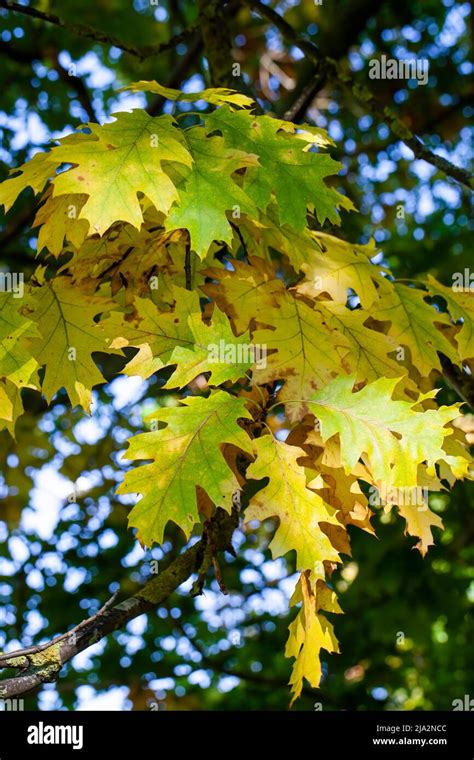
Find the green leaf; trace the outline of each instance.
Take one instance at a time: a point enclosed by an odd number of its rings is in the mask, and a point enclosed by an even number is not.
[[[339,216],[336,209],[341,206],[347,209],[354,208],[349,200],[325,184],[324,179],[339,172],[341,165],[326,154],[305,151],[303,141],[288,132],[292,125],[267,116],[254,116],[246,111],[233,112],[225,106],[204,117],[207,130],[220,130],[228,147],[256,154],[259,158],[259,166],[247,172],[243,187],[261,211],[265,210],[274,192],[279,209],[279,224],[288,224],[298,230],[303,230],[306,225],[307,208],[315,209],[320,225],[327,219],[334,224],[339,224]]]
[[[60,174],[53,181],[54,197],[66,194],[88,194],[88,199],[80,211],[78,218],[88,220],[94,232],[102,234],[116,221],[128,222],[139,229],[143,221],[143,215],[137,193],[143,193],[158,210],[166,214],[178,196],[176,188],[163,166],[163,162],[176,162],[191,167],[192,159],[186,147],[182,133],[175,126],[172,117],[168,115],[153,117],[141,110],[116,114],[114,122],[100,126],[89,124],[92,133],[89,138],[72,147],[68,144],[53,148],[51,154],[54,159],[75,164],[76,167]]]
[[[218,385],[229,380],[235,382],[252,366],[256,357],[248,333],[234,337],[229,318],[215,306],[209,325],[204,322],[197,293],[175,286],[171,289],[175,300],[174,311],[162,312],[150,300],[135,298],[135,318],[124,319],[124,314],[116,312],[102,323],[109,333],[117,336],[111,345],[115,348],[130,346],[140,349],[122,371],[129,376],[137,375],[146,378],[168,365],[178,365],[164,387],[169,388],[184,387],[201,373],[210,373],[209,383]]]
[[[188,317],[188,324],[192,334],[193,347],[181,346],[176,347],[168,363],[177,365],[176,369],[164,388],[183,387],[201,373],[210,373],[209,384],[214,385],[219,385],[227,381],[235,382],[244,375],[254,363],[255,356],[248,332],[238,337],[234,336],[229,320],[226,315],[215,306],[212,315],[212,322],[208,325],[203,322],[201,312],[195,312]]]
[[[141,80],[121,88],[117,91],[151,92],[160,95],[168,100],[190,102],[195,102],[200,100],[204,100],[214,105],[219,105],[229,104],[244,107],[252,106],[254,102],[251,98],[243,94],[233,90],[225,88],[211,88],[192,93],[188,93],[175,89],[163,86],[155,81],[145,81]]]
[[[217,391],[207,398],[193,397],[185,399],[180,407],[160,409],[149,416],[146,420],[167,423],[165,428],[138,435],[130,440],[130,447],[124,458],[135,460],[152,460],[151,464],[146,464],[127,473],[117,492],[121,494],[139,493],[144,496],[130,512],[129,524],[138,529],[141,541],[147,546],[155,542],[161,543],[166,525],[170,521],[175,523],[189,536],[195,524],[199,521],[196,488],[201,487],[213,503],[231,512],[232,506],[232,495],[239,487],[238,480],[223,457],[222,448],[224,444],[231,444],[251,455],[254,449],[246,432],[237,424],[237,420],[252,418],[245,406],[245,399],[233,397],[221,391]]]
[[[189,230],[192,249],[203,259],[214,240],[231,243],[233,234],[231,225],[225,213],[233,211],[239,216],[245,214],[258,215],[257,209],[254,203],[232,177],[236,170],[256,164],[255,156],[236,150],[229,150],[221,137],[206,137],[201,127],[196,127],[185,133],[194,159],[192,170],[187,177],[183,188],[179,188],[180,200],[171,210],[166,222],[166,229],[184,228]]]
[[[381,378],[367,385],[358,392],[353,393],[354,377],[339,376],[324,388],[314,393],[308,403],[309,410],[319,419],[323,442],[338,434],[340,439],[342,463],[347,473],[351,472],[362,455],[367,454],[375,480],[388,486],[412,487],[418,484],[418,465],[426,462],[429,474],[435,474],[435,464],[447,456],[442,447],[445,437],[452,433],[444,426],[459,415],[458,405],[422,411],[413,411],[423,398],[415,402],[391,399],[399,379]]]

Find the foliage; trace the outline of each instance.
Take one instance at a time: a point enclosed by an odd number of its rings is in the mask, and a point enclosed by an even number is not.
[[[127,473],[117,493],[143,496],[128,517],[145,546],[163,542],[167,522],[173,521],[187,536],[219,506],[230,513],[237,493],[248,498],[251,481],[268,482],[252,494],[244,517],[248,521],[277,518],[279,526],[271,546],[274,558],[296,551],[296,569],[301,572],[301,611],[291,626],[286,655],[296,658],[292,677],[293,699],[300,695],[305,677],[314,687],[320,684],[319,650],[339,651],[332,628],[320,611],[338,612],[327,582],[346,545],[347,524],[357,524],[340,494],[358,487],[362,509],[368,510],[360,487],[399,489],[394,500],[424,555],[432,540],[431,526],[443,527],[424,501],[407,499],[405,494],[423,488],[439,491],[455,479],[469,476],[469,453],[452,424],[460,415],[459,405],[439,407],[434,403],[438,350],[459,366],[466,357],[457,340],[461,305],[452,294],[442,315],[428,299],[422,282],[407,288],[371,262],[370,252],[355,250],[329,235],[323,241],[306,226],[306,217],[338,222],[337,207],[352,205],[322,181],[339,167],[314,144],[330,142],[320,130],[299,133],[296,126],[239,109],[226,102],[190,128],[183,128],[169,115],[150,117],[142,110],[119,114],[113,123],[89,128],[59,141],[41,159],[48,176],[42,198],[50,208],[35,222],[64,230],[63,248],[33,274],[25,304],[14,306],[14,294],[3,295],[10,319],[4,328],[8,360],[2,368],[4,388],[30,386],[50,400],[64,387],[72,404],[89,412],[93,388],[104,380],[91,358],[93,353],[121,352],[120,347],[134,346],[148,358],[147,370],[134,356],[125,371],[147,377],[162,365],[177,368],[164,387],[182,389],[181,404],[159,410],[147,419],[159,428],[131,439],[127,459],[152,461]],[[82,256],[92,240],[112,253],[113,269],[128,255],[143,256],[145,238],[157,253],[166,250],[174,230],[186,233],[174,245],[176,256],[198,275],[216,258],[227,273],[227,286],[213,310],[212,298],[190,295],[169,283],[164,293],[151,287],[165,275],[165,267],[155,263],[151,279],[141,270],[141,290],[123,297],[128,281],[122,274],[123,289],[112,288],[110,267],[97,278],[95,293],[81,290],[90,260]],[[399,353],[398,377],[349,375],[351,366],[360,367],[359,343],[346,337],[365,327],[378,366]],[[292,255],[292,244],[267,246],[265,234],[252,246],[253,262],[266,258],[265,279],[257,284],[263,269],[248,262],[245,241],[255,227],[273,233],[271,219],[284,239],[287,231],[305,250],[304,264]],[[0,201],[10,205],[16,193],[36,184],[38,159],[22,166],[20,176],[6,181],[0,191]],[[281,281],[281,288],[273,289],[263,312],[228,295],[240,289],[243,277],[250,291]],[[237,94],[212,89],[193,98],[235,102]],[[15,423],[20,410],[5,402],[5,426]],[[230,321],[248,326],[247,343],[233,333]],[[125,254],[117,239],[133,236],[132,226],[139,231]],[[428,392],[414,392],[410,382],[423,375]],[[76,239],[75,226],[86,220],[88,230]],[[280,440],[283,430],[299,441],[290,445]],[[392,343],[372,342],[371,334],[393,338]],[[26,376],[17,369],[31,355]],[[340,329],[330,308],[339,307]],[[216,359],[212,349],[217,343],[223,351]],[[276,437],[275,420],[284,422]],[[282,255],[287,259],[284,271],[279,263]],[[237,356],[246,347],[246,360]],[[64,262],[58,270],[55,255]]]
[[[470,508],[470,418],[442,378],[446,365],[468,375],[473,368],[472,294],[447,287],[454,266],[462,270],[462,258],[446,263],[465,233],[433,215],[425,246],[403,234],[396,244],[367,221],[368,207],[384,204],[387,230],[401,175],[377,183],[358,176],[357,156],[319,126],[261,114],[250,97],[227,87],[193,93],[142,80],[121,90],[157,101],[154,109],[114,112],[113,121],[71,129],[29,159],[19,150],[0,189],[0,201],[11,219],[39,194],[35,218],[37,267],[29,255],[30,233],[14,238],[27,257],[25,294],[0,293],[0,406],[2,455],[18,467],[6,473],[2,515],[11,536],[27,536],[29,557],[23,564],[6,623],[9,641],[54,635],[78,618],[77,604],[91,609],[117,586],[118,567],[122,593],[134,593],[144,578],[123,568],[137,536],[147,555],[166,567],[189,539],[210,538],[209,526],[218,506],[231,514],[239,503],[244,523],[233,539],[238,553],[220,568],[231,595],[219,599],[215,581],[208,592],[219,612],[209,613],[182,588],[177,609],[171,599],[149,618],[141,650],[127,651],[131,631],[112,635],[101,658],[89,662],[90,683],[122,684],[116,663],[135,666],[128,682],[132,704],[139,708],[156,695],[143,689],[143,683],[175,673],[176,697],[168,692],[167,706],[223,707],[220,678],[241,679],[225,706],[285,706],[288,669],[281,653],[294,660],[290,681],[294,705],[309,708],[319,695],[306,687],[320,685],[325,704],[335,707],[374,706],[371,691],[383,682],[390,694],[389,706],[439,706],[469,687],[461,652],[468,638]],[[52,541],[17,526],[28,517],[28,496],[45,459],[52,460],[79,492],[63,507]],[[121,376],[143,379],[141,402],[119,410],[111,401]],[[278,583],[293,591],[290,607],[269,613],[263,601],[276,584],[259,553],[279,569]],[[122,82],[165,77],[167,65],[135,67],[126,56],[116,65]],[[64,126],[67,109],[52,85],[48,125],[58,132]],[[67,566],[84,570],[85,582],[74,595],[60,594],[56,582],[66,582]],[[197,664],[214,675],[204,697],[185,677]],[[344,112],[345,131],[366,146],[359,113]],[[60,689],[62,704],[73,705],[78,674],[71,668]],[[101,429],[99,440],[88,444],[79,431],[89,418]],[[424,560],[400,541],[398,514]],[[368,153],[386,149],[386,138],[373,127]],[[26,610],[42,610],[42,630],[32,634]],[[64,566],[51,572],[40,558],[56,552]],[[157,41],[145,23],[132,43]],[[31,589],[35,570],[48,580],[38,595]],[[385,9],[395,23],[417,9]],[[406,189],[418,192],[413,176],[401,160]],[[309,23],[307,3],[286,15]],[[239,603],[243,609],[237,624],[222,622]],[[17,272],[17,251],[5,246],[10,269]],[[165,649],[170,632],[189,647]],[[109,529],[118,537],[116,546],[99,543]],[[249,71],[259,58],[251,48],[246,52]],[[100,95],[112,103],[117,93],[106,87]],[[403,643],[394,645],[395,631],[408,631]],[[80,54],[81,45],[72,34],[69,49]],[[121,11],[112,24],[118,34],[123,27]],[[54,44],[51,33],[43,32],[47,51]],[[403,223],[412,231],[421,224],[413,218]],[[193,4],[185,4],[187,20],[193,20]],[[443,648],[447,618],[451,644]],[[0,549],[5,558],[12,552],[6,541]],[[388,20],[376,20],[378,35]],[[160,115],[165,98],[172,108]]]

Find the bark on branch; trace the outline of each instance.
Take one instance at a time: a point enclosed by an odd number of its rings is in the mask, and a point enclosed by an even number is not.
[[[454,364],[444,355],[440,353],[440,359],[444,377],[449,386],[455,391],[460,399],[474,410],[474,381],[472,375],[468,374]]]
[[[105,604],[100,611],[71,630],[44,644],[0,655],[0,669],[11,668],[20,671],[16,676],[0,681],[0,699],[6,699],[24,694],[38,687],[43,683],[56,681],[63,666],[75,656],[140,615],[149,612],[162,603],[184,582],[204,564],[208,562],[207,553],[212,550],[201,539],[176,558],[165,570],[150,580],[132,596],[114,605],[115,596]],[[232,551],[232,535],[238,524],[238,511],[234,509],[231,516],[219,507],[211,521],[213,534],[213,551]]]
[[[221,0],[198,0],[199,15],[205,54],[209,64],[210,79],[213,86],[230,86],[232,59],[231,53],[232,45],[228,22],[228,14]]]
[[[86,25],[67,22],[56,15],[39,10],[29,6],[25,6],[9,0],[0,0],[0,8],[19,13],[59,27],[70,33],[86,39],[115,47],[142,61],[147,58],[156,56],[162,53],[175,48],[178,44],[184,42],[194,35],[197,29],[197,25],[191,26],[172,37],[169,41],[155,45],[150,45],[142,47],[136,47],[102,31]]]

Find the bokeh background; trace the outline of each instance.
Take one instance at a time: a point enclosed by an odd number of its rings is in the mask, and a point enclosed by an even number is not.
[[[0,650],[38,642],[63,631],[96,610],[119,586],[125,595],[134,592],[157,568],[164,568],[184,543],[179,531],[170,526],[165,546],[144,552],[125,525],[130,502],[113,494],[125,466],[120,459],[130,435],[143,429],[143,419],[163,381],[119,378],[95,392],[95,412],[91,418],[70,410],[66,395],[58,394],[49,408],[36,394],[25,392],[26,415],[19,419],[16,442],[4,430],[0,435]],[[474,693],[473,673],[474,531],[474,487],[459,483],[450,494],[431,496],[431,507],[443,517],[445,532],[436,531],[436,545],[423,561],[396,514],[374,516],[378,540],[351,528],[352,555],[333,578],[345,614],[334,621],[343,652],[324,659],[324,678],[320,691],[307,689],[294,709],[323,710],[451,709],[452,701]],[[185,586],[153,615],[143,616],[74,659],[59,682],[24,700],[28,709],[176,709],[180,710],[287,709],[290,662],[283,657],[287,627],[295,612],[287,609],[294,582],[294,557],[273,562],[266,548],[273,526],[267,522],[256,531],[236,534],[237,559],[226,558],[225,578],[231,594],[224,598],[212,581],[203,596],[192,601]],[[322,51],[352,70],[360,83],[369,84],[383,104],[391,105],[430,148],[466,168],[472,155],[473,76],[469,53],[471,4],[452,0],[324,0],[322,5],[303,0],[271,3],[299,31],[317,43]],[[107,121],[114,112],[144,106],[156,115],[172,105],[152,96],[116,92],[119,86],[145,78],[193,92],[208,84],[208,69],[198,29],[174,50],[142,61],[108,44],[95,43],[57,27],[0,7],[0,178],[85,120]],[[331,153],[344,164],[336,186],[352,199],[361,213],[343,214],[340,236],[363,243],[374,235],[387,263],[400,278],[423,278],[428,271],[447,284],[474,261],[469,246],[469,193],[428,164],[414,159],[413,154],[336,85],[326,83],[297,118],[325,127],[337,144]],[[311,63],[257,15],[233,2],[228,12],[233,36],[232,59],[242,67],[234,86],[256,94],[263,109],[281,117],[314,75]],[[196,22],[195,0],[99,0],[95,2],[44,0],[35,6],[73,23],[87,24],[136,46],[157,44]],[[31,274],[35,266],[34,197],[25,193],[6,217],[0,217],[0,270]],[[369,60],[383,53],[392,58],[429,58],[430,74],[426,87],[402,80],[368,81]],[[443,387],[442,399],[458,401],[452,390]],[[112,360],[102,370],[111,378],[117,369]]]

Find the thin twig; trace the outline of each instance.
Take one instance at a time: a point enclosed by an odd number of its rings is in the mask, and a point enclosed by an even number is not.
[[[185,274],[185,286],[187,290],[192,290],[192,284],[191,261],[191,255],[190,242],[188,241],[186,245],[185,256],[184,268]]]
[[[298,34],[294,28],[279,14],[270,7],[258,0],[243,0],[247,5],[269,21],[277,28],[287,41],[296,46],[318,67],[319,74],[338,82],[347,91],[369,112],[386,123],[395,137],[405,143],[412,151],[416,158],[424,160],[468,188],[472,191],[472,175],[466,170],[453,164],[438,154],[432,153],[418,136],[413,133],[394,111],[377,100],[373,94],[366,86],[362,86],[353,78],[352,74],[342,69],[336,61],[322,54],[316,44]]]
[[[246,244],[239,226],[230,221],[230,225],[234,230],[239,238],[245,257],[248,259],[248,252]]]
[[[38,687],[43,683],[57,680],[62,666],[78,654],[140,615],[152,611],[168,597],[195,572],[196,560],[201,548],[201,539],[173,560],[164,571],[152,578],[132,596],[115,605],[112,599],[91,619],[84,621],[71,631],[41,646],[40,651],[19,650],[2,655],[2,662],[9,660],[9,666],[20,671],[16,676],[0,681],[0,700],[24,694]],[[221,551],[230,545],[232,535],[238,523],[238,514],[233,510],[231,516],[219,508],[212,519],[216,552]]]
[[[0,0],[0,8],[19,13],[57,26],[68,32],[83,38],[115,47],[142,61],[147,58],[159,55],[174,48],[179,44],[189,39],[199,26],[195,25],[189,27],[176,35],[166,42],[155,45],[144,46],[140,48],[126,43],[118,38],[86,25],[67,22],[56,15],[39,10],[29,6],[25,6],[9,0]]]
[[[57,51],[55,51],[52,57],[53,66],[64,83],[74,89],[77,95],[79,102],[86,113],[90,122],[98,123],[98,118],[93,107],[91,99],[87,88],[82,78],[76,75],[70,75],[67,69],[63,67],[59,60],[59,56]]]
[[[0,669],[8,667],[13,658],[24,657],[42,652],[55,645],[61,641],[76,634],[97,621],[114,603],[119,595],[119,591],[116,591],[112,596],[97,612],[68,631],[55,637],[47,642],[12,652],[0,654]]]
[[[289,108],[285,111],[283,118],[286,121],[296,122],[303,117],[306,111],[317,93],[321,90],[325,83],[326,79],[324,75],[315,75],[313,79],[305,86],[299,95]]]

